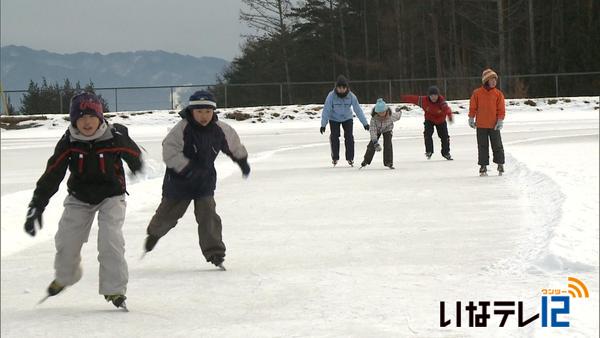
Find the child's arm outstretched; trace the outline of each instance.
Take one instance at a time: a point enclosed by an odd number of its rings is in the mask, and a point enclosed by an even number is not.
[[[369,130],[370,128],[363,111],[356,96],[351,92],[348,94],[351,95],[351,102],[354,112],[363,126],[365,130]]]
[[[247,150],[241,142],[238,134],[232,127],[225,123],[217,120],[217,125],[221,128],[225,136],[225,141],[222,146],[221,150],[240,166],[242,173],[245,178],[249,175],[250,171],[250,167],[247,160],[248,156]]]
[[[403,103],[409,103],[417,105],[422,108],[422,105],[423,99],[426,97],[414,95],[402,95],[400,98],[400,102]]]
[[[395,122],[400,120],[402,115],[402,110],[392,112],[390,108],[390,118]]]

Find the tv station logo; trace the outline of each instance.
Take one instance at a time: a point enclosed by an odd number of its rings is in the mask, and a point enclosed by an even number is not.
[[[541,313],[525,313],[523,300],[511,301],[502,300],[498,301],[457,301],[454,306],[448,305],[448,309],[445,301],[440,301],[440,327],[461,327],[465,326],[472,327],[489,327],[492,316],[499,318],[499,327],[504,327],[509,320],[515,320],[519,327],[524,327],[540,319],[541,327],[571,327],[567,316],[570,312],[572,300],[579,298],[589,298],[589,292],[585,284],[579,279],[569,276],[566,289],[558,288],[541,288]]]

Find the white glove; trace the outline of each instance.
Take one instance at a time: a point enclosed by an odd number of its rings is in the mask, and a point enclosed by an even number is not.
[[[474,119],[475,118],[470,117],[472,118],[469,118],[468,123],[471,128],[475,129],[476,127],[476,123]]]

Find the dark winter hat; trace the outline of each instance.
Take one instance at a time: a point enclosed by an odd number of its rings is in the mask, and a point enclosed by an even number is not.
[[[434,85],[429,87],[427,92],[428,94],[428,96],[433,95],[440,95],[439,89],[438,87]]]
[[[84,92],[74,96],[71,100],[70,105],[70,119],[73,126],[75,126],[78,119],[84,115],[87,114],[96,116],[100,121],[104,121],[103,112],[103,107],[102,102],[98,96],[93,93],[88,92]]]
[[[336,81],[336,87],[348,87],[348,82],[347,78],[343,75],[339,75]]]
[[[217,106],[215,98],[213,94],[204,90],[196,91],[196,92],[190,96],[189,101],[188,109],[196,109],[209,108],[216,109]]]

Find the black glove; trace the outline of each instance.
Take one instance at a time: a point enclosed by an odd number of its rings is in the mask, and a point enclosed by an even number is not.
[[[25,232],[32,236],[36,236],[36,229],[35,222],[37,221],[38,225],[39,225],[38,229],[42,229],[43,224],[42,223],[42,214],[45,208],[39,208],[34,206],[30,206],[27,213],[26,220],[24,227]]]
[[[369,131],[370,126],[367,124],[365,126],[364,124],[364,129],[367,131]]]
[[[320,127],[320,133],[323,134],[325,132],[326,128],[324,127]]]
[[[238,161],[238,164],[240,167],[244,178],[246,178],[249,176],[251,169],[248,163],[247,158],[243,159]]]

